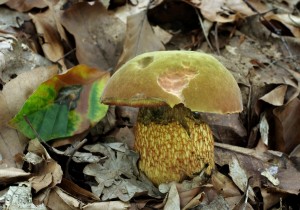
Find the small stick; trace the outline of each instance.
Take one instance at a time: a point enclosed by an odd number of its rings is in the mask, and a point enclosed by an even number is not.
[[[43,140],[37,132],[32,125],[30,121],[26,115],[24,115],[24,118],[27,123],[30,127],[31,129],[34,133],[36,137],[36,139],[37,137],[39,141],[43,143],[44,146],[52,152],[55,152],[51,146],[44,140]]]

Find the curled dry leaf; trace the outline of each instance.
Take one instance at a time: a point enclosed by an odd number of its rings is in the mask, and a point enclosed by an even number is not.
[[[282,106],[284,103],[284,101],[287,89],[287,85],[280,85],[262,97],[260,99],[274,106]]]
[[[40,43],[42,47],[44,53],[47,58],[53,62],[57,62],[62,66],[63,70],[67,69],[64,62],[63,55],[64,57],[64,52],[62,44],[60,35],[57,30],[56,26],[56,22],[55,18],[52,14],[51,9],[50,11],[49,9],[42,13],[33,14],[29,14],[29,15],[32,19],[36,27],[37,33],[44,39],[40,39]]]
[[[270,26],[270,23],[265,22],[267,21],[271,22],[271,24],[276,25],[277,29],[281,31],[282,35],[286,35],[293,36],[296,38],[300,38],[300,27],[299,29],[300,21],[300,17],[295,16],[291,14],[272,14],[264,16],[265,20],[263,22],[266,27],[269,28]],[[280,25],[278,22],[282,24],[282,26],[285,26],[285,29],[284,27],[278,28]]]
[[[58,209],[69,210],[80,209],[81,206],[83,206],[83,202],[71,196],[64,191],[60,188],[56,186],[51,189],[47,197],[44,202],[47,207],[51,209]]]
[[[23,180],[29,177],[30,173],[24,171],[24,170],[16,168],[1,168],[0,171],[0,183],[4,185],[9,185],[11,183]]]
[[[66,10],[61,16],[61,23],[70,33],[74,35],[76,43],[76,55],[79,62],[93,67],[97,67],[108,70],[115,66],[120,55],[125,34],[125,24],[123,23],[104,7],[101,3],[97,2],[91,5],[87,2],[82,2],[71,6],[72,7]]]
[[[37,164],[31,164],[31,162],[27,162],[32,166],[32,171],[36,174],[30,178],[29,181],[31,183],[32,187],[35,191],[36,192],[38,192],[43,189],[50,187],[50,188],[55,186],[61,182],[63,174],[61,167],[61,166],[50,157],[46,150],[37,139],[36,139],[29,141],[28,151],[36,154],[42,158],[43,160],[41,163]]]
[[[79,186],[72,181],[64,178],[63,177],[62,181],[59,186],[65,191],[69,193],[69,195],[72,195],[84,202],[90,202],[99,201],[100,199],[91,192]]]

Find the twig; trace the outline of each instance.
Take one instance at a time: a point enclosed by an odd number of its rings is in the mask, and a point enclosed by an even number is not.
[[[215,42],[218,55],[222,54],[220,52],[220,48],[218,36],[218,24],[219,26],[218,21],[215,25],[215,33],[214,38],[215,36]]]
[[[201,15],[198,9],[195,9],[196,12],[201,26],[204,36],[206,40],[206,41],[211,49],[212,50],[214,50],[208,38],[208,36],[206,32],[205,31],[205,30],[202,18],[201,19]]]
[[[71,179],[69,180],[73,180],[72,179],[69,173],[69,165],[74,155],[78,150],[80,148],[87,142],[87,139],[86,138],[81,141],[71,145],[65,152],[64,155],[69,155],[69,157],[66,163],[65,172],[64,170],[65,178]]]
[[[52,152],[55,152],[51,146],[43,139],[42,139],[38,133],[37,132],[32,125],[30,121],[26,115],[24,115],[24,118],[27,123],[30,127],[31,129],[34,133],[36,137],[41,143],[43,143],[44,146]]]
[[[72,53],[77,49],[75,48],[72,49],[68,52],[63,55],[62,57],[55,61],[55,63],[59,63],[57,62],[63,59]]]

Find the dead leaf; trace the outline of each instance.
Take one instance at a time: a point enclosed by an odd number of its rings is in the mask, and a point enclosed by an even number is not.
[[[201,119],[208,124],[209,124],[212,130],[214,137],[220,142],[235,145],[242,145],[247,134],[247,132],[244,126],[242,125],[241,120],[239,114],[222,115],[218,114],[204,113],[199,113]]]
[[[116,69],[117,69],[130,59],[136,56],[146,52],[164,50],[165,48],[161,41],[156,37],[149,23],[146,15],[147,11],[145,10],[139,13],[128,17],[127,22],[127,28],[125,41],[122,54],[118,62]]]
[[[11,183],[15,182],[26,179],[27,178],[30,176],[30,173],[24,171],[24,170],[16,168],[0,168],[0,183],[5,185],[9,185]]]
[[[125,26],[118,18],[114,17],[114,14],[106,10],[102,3],[96,2],[92,5],[87,2],[82,2],[72,6],[63,13],[61,17],[61,24],[75,37],[76,45],[76,55],[79,62],[94,67],[98,67],[107,70],[114,68],[121,53],[122,46],[125,35]]]
[[[269,27],[271,31],[275,29],[270,28],[270,23],[276,26],[277,30],[280,30],[281,35],[292,36],[297,37],[295,38],[300,38],[300,27],[299,29],[300,21],[300,17],[295,16],[291,14],[276,14],[270,13],[266,15],[265,15],[263,23],[268,29]],[[271,22],[269,23],[265,22],[267,21]],[[276,33],[274,30],[273,33]],[[279,24],[280,22],[281,24],[281,25]]]
[[[3,4],[7,2],[9,0],[0,0],[0,4]]]
[[[252,177],[250,181],[250,185],[252,188],[257,187],[262,188],[266,187],[271,189],[275,192],[294,194],[297,195],[299,192],[300,186],[300,182],[297,181],[300,174],[297,170],[292,162],[285,156],[281,153],[272,151],[264,152],[257,151],[252,149],[248,149],[219,143],[215,143],[215,160],[217,164],[222,166],[230,163],[233,157],[236,159],[234,164],[235,165],[237,159],[238,160],[238,164],[242,169],[243,173],[245,173],[247,178]],[[265,170],[273,167],[277,167],[278,169],[276,176],[279,180],[279,185],[275,186],[264,177],[260,174]],[[238,180],[232,180],[236,182]]]
[[[180,210],[180,204],[179,195],[176,187],[176,183],[172,182],[173,183],[169,185],[171,185],[167,196],[166,199],[166,203],[164,207],[165,210]]]
[[[31,191],[31,187],[30,183],[24,182],[22,182],[17,185],[19,186],[10,186],[8,192],[4,195],[5,199],[5,202],[3,206],[5,210],[17,210],[21,209],[40,210],[46,210],[47,208],[42,204],[37,206],[33,204],[32,199]]]
[[[252,187],[247,188],[248,184],[248,181],[250,177],[246,174],[246,172],[240,165],[237,159],[233,156],[231,161],[229,163],[229,170],[230,170],[229,174],[231,177],[233,181],[239,188],[239,189],[245,193],[249,193],[249,196],[252,201],[254,201],[255,195],[253,190]]]
[[[42,1],[46,2],[49,8],[50,12],[50,16],[51,16],[54,18],[56,26],[56,28],[61,38],[61,40],[65,45],[70,46],[70,44],[66,34],[66,32],[61,23],[60,17],[63,12],[63,10],[62,9],[65,3],[65,1],[58,1],[48,0],[44,0]]]
[[[212,184],[217,191],[225,198],[237,196],[239,196],[241,195],[239,190],[232,180],[228,178],[228,177],[217,171],[213,173],[211,178],[212,180]]]
[[[63,70],[66,70],[67,68],[64,62],[63,55],[64,57],[64,52],[62,44],[60,35],[57,30],[56,25],[56,21],[52,14],[51,9],[50,11],[49,9],[42,13],[33,14],[29,14],[29,15],[32,19],[36,27],[37,33],[39,34],[40,38],[40,44],[46,57],[53,62],[57,62],[62,66]]]
[[[27,163],[32,164],[32,169],[34,174],[36,175],[32,176],[29,180],[32,185],[32,188],[36,191],[34,192],[38,192],[41,190],[49,187],[51,188],[55,186],[61,182],[63,173],[60,165],[52,159],[51,158],[45,149],[37,139],[36,139],[29,141],[28,151],[36,154],[42,158],[43,160],[41,163],[34,165],[30,162]]]
[[[139,0],[136,5],[128,4],[126,4],[122,6],[115,9],[115,16],[119,18],[122,22],[126,24],[127,22],[128,17],[139,13],[142,11],[146,10],[148,7],[151,8],[155,7],[156,6],[162,2],[164,0],[157,0],[153,1],[145,0]]]
[[[81,206],[83,206],[83,203],[79,200],[69,195],[60,188],[59,187],[55,187],[49,190],[49,195],[48,195],[46,200],[44,202],[47,207],[51,209],[56,209],[71,210],[75,210],[80,209]]]
[[[184,1],[188,2],[201,10],[202,15],[207,19],[213,22],[218,22],[222,23],[231,22],[244,17],[254,15],[255,13],[244,1],[240,0],[214,0],[216,1],[205,0],[199,1],[201,0],[186,0]],[[253,0],[249,0],[248,3],[258,11],[262,13],[267,11],[267,6],[262,3],[258,1]]]
[[[27,14],[18,12],[10,9],[6,7],[1,6],[0,11],[1,16],[0,25],[0,29],[3,30],[1,33],[2,34],[3,32],[4,31],[11,32],[12,27],[19,27],[18,23],[16,20],[18,17],[20,21],[19,23],[22,23],[22,21],[25,21],[30,19]]]
[[[195,207],[201,204],[201,203],[203,199],[204,193],[202,193],[204,192],[200,193],[191,200],[188,204],[184,206],[183,210],[189,209],[193,207]]]
[[[20,74],[38,67],[43,66],[48,66],[52,65],[50,61],[39,55],[34,53],[26,45],[19,41],[14,36],[10,35],[9,37],[2,40],[0,38],[0,78],[4,83],[8,82],[13,78],[14,78]]]
[[[280,85],[262,97],[260,99],[274,106],[282,106],[284,103],[285,96],[287,89],[287,85]]]
[[[62,181],[59,186],[64,190],[70,194],[71,195],[79,199],[84,202],[92,202],[101,200],[96,196],[94,194],[87,190],[83,188],[82,188],[76,184],[74,182],[64,178],[63,177]]]
[[[0,93],[0,110],[2,110],[0,113],[0,153],[3,158],[3,162],[10,166],[15,166],[14,156],[18,153],[23,153],[24,148],[27,142],[27,140],[22,134],[11,128],[7,126],[8,121],[19,111],[25,101],[29,96],[37,87],[39,84],[57,74],[58,70],[57,66],[50,67],[43,67],[37,68],[19,75],[18,77],[12,80],[5,85]]]
[[[20,12],[25,12],[30,10],[34,8],[39,8],[41,9],[46,7],[47,6],[45,2],[44,1],[36,0],[10,0],[5,4],[12,9],[14,9]]]
[[[98,196],[103,200],[110,200],[116,198],[118,198],[123,201],[128,201],[135,196],[142,194],[157,195],[156,190],[153,185],[139,180],[136,173],[137,169],[135,168],[138,157],[136,153],[132,151],[129,151],[125,145],[120,143],[116,143],[112,144],[107,144],[103,145],[99,144],[92,145],[88,145],[83,148],[92,152],[99,152],[106,156],[107,160],[102,164],[98,163],[90,164],[85,167],[83,171],[84,174],[95,177],[96,183],[92,184],[91,188],[93,193]]]
[[[129,209],[131,206],[131,204],[125,202],[119,201],[110,201],[108,202],[96,202],[85,205],[82,209],[85,210],[112,210]]]
[[[284,106],[275,108],[273,111],[274,116],[273,118],[275,125],[272,127],[271,134],[274,140],[270,146],[275,149],[288,154],[300,143],[300,101],[298,98],[296,98]]]

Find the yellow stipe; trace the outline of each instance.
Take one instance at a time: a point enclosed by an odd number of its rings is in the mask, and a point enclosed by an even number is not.
[[[207,163],[208,166],[205,173],[210,174],[214,166],[214,146],[212,133],[208,125],[204,123],[198,124],[189,118],[185,118],[190,131],[190,137],[181,124],[177,122],[171,122],[167,124],[157,124],[152,122],[147,125],[139,122],[137,123],[135,148],[140,154],[139,167],[154,184],[159,185],[159,184],[174,181],[182,181],[186,176],[191,177],[196,173],[200,172]]]

